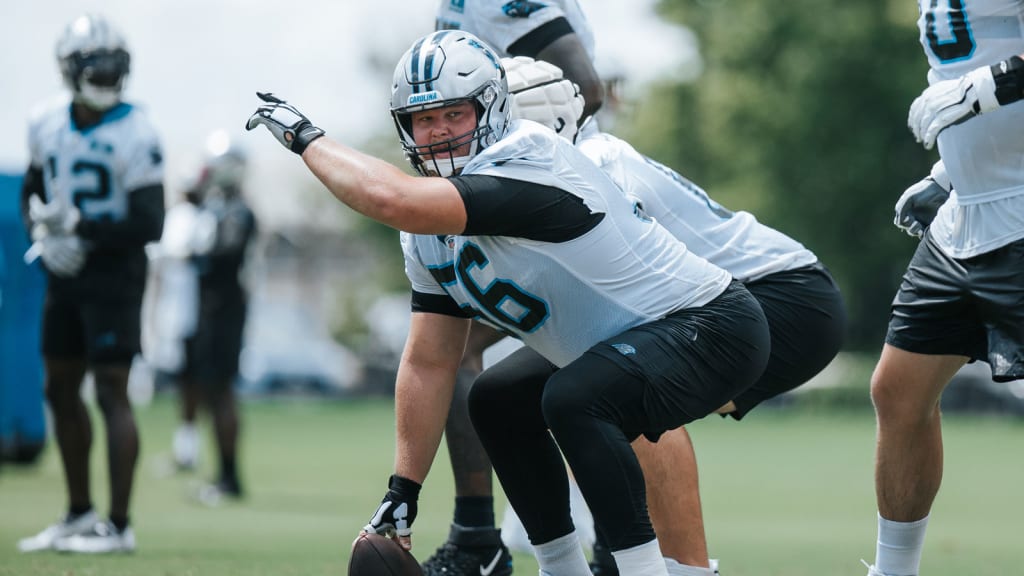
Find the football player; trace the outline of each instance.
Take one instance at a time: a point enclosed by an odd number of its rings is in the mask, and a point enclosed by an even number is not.
[[[466,404],[470,387],[483,368],[482,357],[484,350],[505,335],[480,323],[473,324],[445,432],[445,437],[455,482],[455,504],[449,538],[422,564],[425,576],[478,576],[483,569],[490,576],[509,576],[512,572],[512,558],[495,524],[491,467],[485,451],[470,423]],[[472,33],[496,50],[500,56],[524,56],[551,62],[564,69],[580,88],[585,106],[582,118],[591,116],[601,107],[604,99],[603,84],[594,66],[594,39],[589,22],[576,0],[556,0],[543,2],[494,0],[441,0],[434,25],[437,30],[455,29]]]
[[[927,149],[937,143],[941,160],[928,179],[906,191],[897,205],[897,224],[910,233],[923,236],[894,299],[885,344],[872,377],[871,392],[877,419],[875,480],[878,520],[875,563],[867,568],[870,576],[918,575],[930,511],[941,482],[943,463],[940,398],[951,378],[967,361],[988,361],[994,380],[1003,382],[1024,378],[1024,172],[1024,140],[1020,137],[1024,122],[1024,32],[1019,24],[1024,15],[1022,2],[919,1],[919,39],[929,62],[928,87],[911,105],[908,122],[914,135]],[[920,205],[924,218],[917,227],[914,208]]]
[[[57,63],[72,98],[39,111],[30,122],[29,143],[31,161],[24,179],[23,213],[34,244],[25,258],[40,258],[49,278],[43,316],[42,345],[46,377],[46,392],[66,480],[68,507],[60,521],[18,544],[23,552],[55,548],[62,551],[88,553],[126,552],[136,548],[128,514],[139,444],[135,421],[126,389],[130,363],[140,349],[140,312],[147,267],[144,245],[160,237],[164,213],[162,150],[156,132],[141,109],[121,100],[131,58],[122,34],[103,15],[87,14],[73,20],[63,32],[56,46]],[[105,423],[110,479],[110,515],[102,520],[94,510],[88,469],[93,427],[80,393],[86,371],[93,373],[97,401]]]
[[[197,208],[189,244],[189,260],[198,278],[198,311],[195,331],[185,340],[185,365],[178,376],[181,392],[182,421],[175,435],[174,447],[175,459],[179,465],[194,463],[199,456],[195,425],[200,404],[210,412],[218,453],[218,478],[213,482],[202,486],[197,494],[201,503],[216,505],[225,498],[238,499],[244,496],[237,463],[239,428],[238,401],[234,390],[247,312],[247,291],[241,275],[248,251],[256,237],[256,219],[243,194],[248,156],[226,131],[218,130],[208,135],[201,172],[186,192],[186,196]]]
[[[604,173],[567,141],[537,123],[510,120],[511,105],[505,73],[496,54],[473,34],[440,30],[416,41],[395,67],[391,109],[406,155],[420,178],[330,139],[293,106],[267,93],[247,126],[265,126],[284,146],[294,152],[340,201],[365,215],[400,230],[413,294],[412,323],[396,381],[397,454],[387,493],[364,530],[391,533],[409,548],[420,489],[438,449],[472,318],[519,337],[529,346],[495,365],[508,375],[518,363],[540,360],[559,367],[550,378],[530,381],[490,380],[488,385],[474,384],[469,399],[470,416],[510,501],[523,521],[543,572],[568,576],[591,574],[571,520],[565,457],[623,573],[668,575],[647,512],[641,469],[629,443],[642,434],[653,440],[666,431],[707,415],[753,384],[766,365],[770,344],[766,320],[755,298],[727,272],[692,254],[665,229],[635,208]]]
[[[751,213],[729,210],[713,200],[701,188],[673,170],[641,154],[624,141],[585,124],[578,134],[562,133],[611,178],[639,211],[655,219],[694,252],[726,270],[745,284],[761,305],[769,324],[772,346],[767,368],[756,383],[716,411],[739,421],[759,404],[803,384],[820,371],[836,356],[842,344],[846,323],[845,307],[837,284],[815,255],[794,239],[758,222]],[[714,562],[708,559],[701,512],[695,456],[686,431],[682,428],[664,434],[656,444],[639,437],[632,445],[644,470],[651,515],[670,574],[677,576],[698,576],[715,572]],[[519,117],[553,127],[573,123],[583,108],[573,85],[553,64],[522,57],[503,59]],[[614,573],[615,565],[595,559],[598,573]]]

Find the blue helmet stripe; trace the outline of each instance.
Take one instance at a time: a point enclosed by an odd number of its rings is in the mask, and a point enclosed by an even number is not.
[[[445,37],[450,34],[450,31],[445,30],[436,32],[430,35],[433,43],[424,63],[424,76],[428,81],[425,87],[427,91],[433,90],[432,80],[435,76],[433,68],[438,46]]]
[[[419,40],[412,48],[409,64],[410,82],[413,94],[423,91],[429,91],[433,89],[432,82],[434,75],[433,69],[437,48],[444,37],[452,31],[444,30],[435,32]]]
[[[413,46],[411,56],[409,62],[410,83],[414,94],[419,92],[419,73],[417,64],[419,60],[419,53],[426,37],[423,37]]]

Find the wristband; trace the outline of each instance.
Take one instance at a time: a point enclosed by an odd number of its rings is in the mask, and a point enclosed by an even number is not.
[[[1024,95],[1024,60],[1019,56],[1013,56],[990,67],[991,73],[995,84],[994,95],[1000,106],[1004,106],[1021,100]]]
[[[388,484],[389,491],[393,492],[398,495],[404,500],[417,501],[422,485],[410,479],[397,475],[390,476]]]

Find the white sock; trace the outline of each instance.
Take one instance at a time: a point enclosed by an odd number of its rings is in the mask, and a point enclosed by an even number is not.
[[[533,547],[538,563],[541,575],[558,576],[592,576],[586,557],[575,531],[562,537]]]
[[[619,551],[612,551],[620,574],[626,574],[632,576],[668,576],[665,559],[662,557],[658,541],[656,538],[650,542]]]
[[[715,572],[712,568],[696,567],[682,564],[671,558],[665,557],[664,559],[669,576],[714,576]]]
[[[928,520],[929,516],[915,522],[898,522],[885,519],[879,515],[878,520],[878,537],[875,568],[884,574],[891,576],[914,576],[918,574]]]
[[[196,426],[191,423],[182,422],[178,427],[175,433],[173,441],[173,450],[175,459],[181,464],[185,464],[196,465],[199,457],[200,444],[199,433]]]

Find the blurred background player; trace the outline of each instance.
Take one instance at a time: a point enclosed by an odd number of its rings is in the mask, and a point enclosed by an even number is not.
[[[483,368],[482,357],[484,349],[500,340],[504,334],[478,323],[474,323],[458,378],[445,433],[455,484],[455,505],[449,538],[423,564],[425,576],[478,576],[484,569],[489,576],[507,576],[512,573],[512,559],[495,524],[491,464],[469,420],[467,402],[470,386]],[[601,107],[604,96],[603,84],[593,64],[594,54],[593,34],[582,10],[576,0],[557,0],[541,3],[500,0],[441,0],[435,22],[436,30],[455,29],[472,33],[496,50],[500,56],[526,56],[551,62],[564,70],[567,76],[579,85],[585,101],[584,117],[591,116]]]
[[[674,171],[641,154],[624,141],[593,129],[587,122],[578,135],[568,131],[562,133],[603,170],[633,202],[637,210],[655,219],[696,254],[729,271],[735,279],[741,280],[760,303],[770,326],[772,347],[767,368],[755,384],[717,411],[738,421],[760,403],[799,386],[821,371],[839,353],[846,327],[846,310],[837,284],[815,255],[794,239],[758,222],[751,213],[731,211],[713,201],[702,189]],[[670,574],[677,576],[698,576],[715,572],[707,554],[699,494],[696,459],[684,427],[665,434],[656,444],[639,437],[632,444],[643,468],[648,489],[649,509]],[[510,91],[515,94],[517,115],[549,126],[570,125],[583,106],[574,101],[574,88],[551,64],[520,57],[502,60],[508,73]],[[599,547],[592,568],[597,574],[618,574],[615,564],[602,556],[603,547]]]
[[[140,311],[148,266],[143,245],[160,237],[164,214],[163,157],[157,134],[141,110],[121,99],[131,60],[123,37],[106,18],[90,13],[71,21],[58,41],[55,55],[72,100],[57,102],[34,115],[29,131],[30,164],[24,180],[22,212],[34,242],[25,260],[41,259],[48,276],[42,335],[46,391],[66,481],[68,509],[60,521],[17,545],[25,552],[54,548],[70,552],[95,553],[132,551],[136,542],[130,525],[129,506],[139,445],[137,430],[126,388],[132,359],[140,350]],[[110,518],[101,520],[95,512],[90,489],[89,462],[93,431],[87,407],[81,396],[82,380],[88,370],[93,376],[97,401],[105,423],[110,481]]]
[[[198,496],[203,503],[214,505],[223,497],[240,498],[243,494],[238,467],[239,410],[235,386],[247,312],[248,291],[243,281],[242,272],[249,248],[256,237],[256,219],[243,194],[248,158],[225,130],[212,132],[207,139],[202,167],[198,176],[185,193],[188,204],[196,207],[191,219],[191,234],[186,231],[187,259],[197,281],[197,307],[194,329],[184,340],[184,365],[177,376],[181,403],[181,423],[175,433],[172,448],[176,466],[186,469],[195,468],[199,460],[200,441],[195,421],[201,405],[209,411],[218,455],[218,471],[216,480],[200,489]]]

